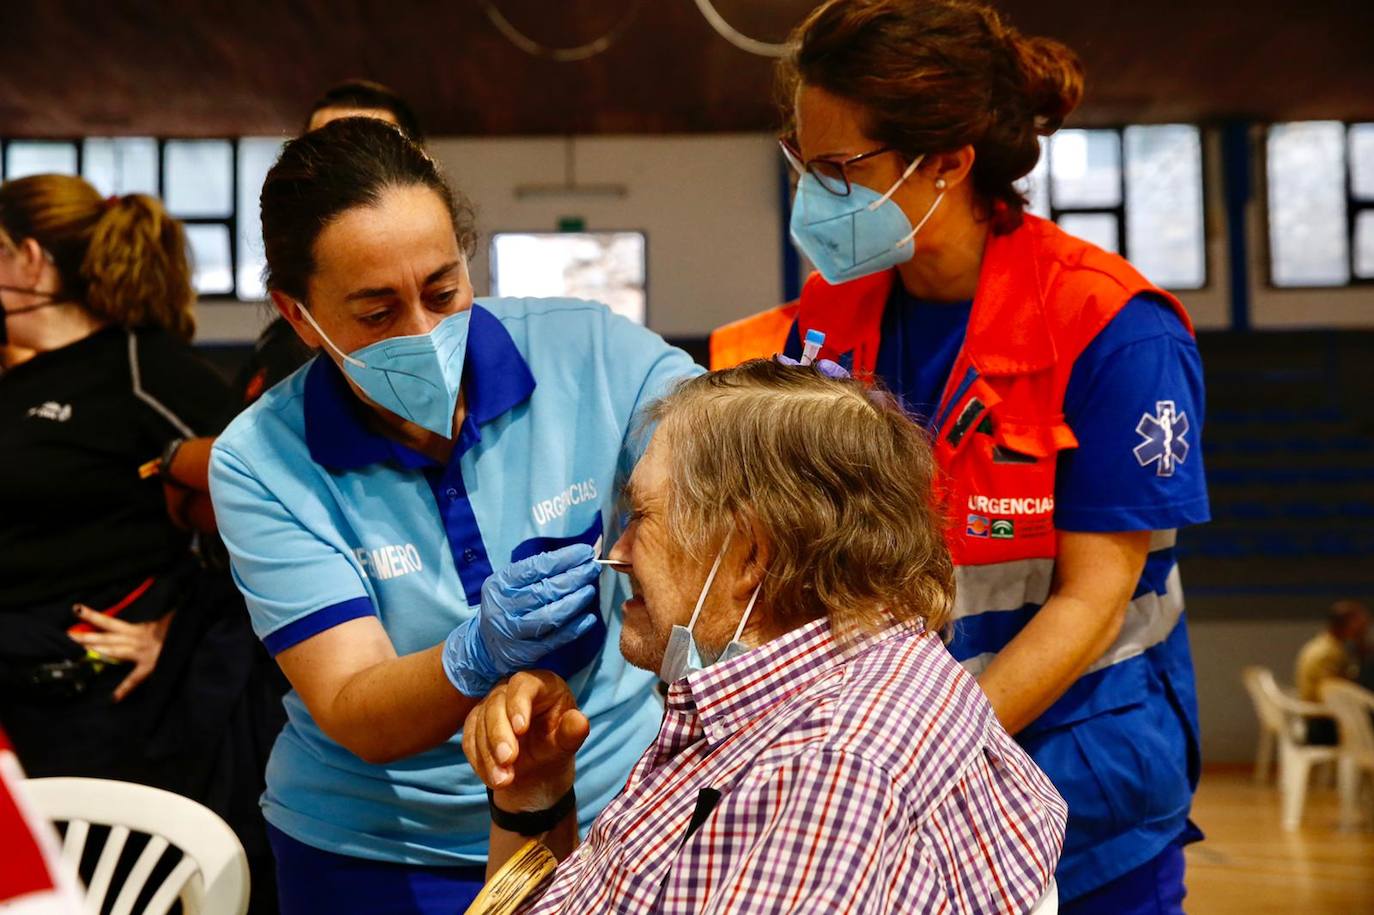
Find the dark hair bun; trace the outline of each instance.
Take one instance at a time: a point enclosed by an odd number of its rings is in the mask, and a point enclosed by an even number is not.
[[[1084,93],[1084,69],[1078,55],[1061,42],[1045,37],[1024,36],[1017,34],[1011,40],[1024,78],[1030,110],[1034,112],[1036,132],[1043,135],[1051,134],[1060,128],[1065,120],[1080,104]]]

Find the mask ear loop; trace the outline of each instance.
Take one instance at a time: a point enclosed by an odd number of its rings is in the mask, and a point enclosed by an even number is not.
[[[307,307],[301,301],[293,300],[306,320],[321,337],[328,346],[346,362],[358,368],[368,368],[365,363],[343,352],[329,337],[321,328]]]
[[[873,211],[888,201],[905,182],[921,163],[924,158],[924,154],[916,157],[889,190],[877,200],[867,206],[868,211]]]
[[[694,610],[687,627],[689,632],[693,629],[701,611],[728,548],[733,533],[732,529],[726,536],[711,568],[705,583],[696,603]]]
[[[763,582],[761,580],[754,590],[733,636],[732,641],[737,642],[741,636],[761,591]]]
[[[924,226],[930,219],[945,197],[945,191],[942,189],[926,213],[911,232],[894,246],[899,248],[912,241]],[[945,179],[939,179],[937,182],[937,187],[942,187]]]

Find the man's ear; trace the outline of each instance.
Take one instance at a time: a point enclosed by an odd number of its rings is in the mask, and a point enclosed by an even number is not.
[[[742,533],[740,568],[735,578],[732,597],[738,601],[748,601],[763,580],[772,559],[773,548],[771,540],[755,516],[749,515],[741,520]]]
[[[305,306],[292,297],[278,290],[271,290],[270,295],[274,305],[283,318],[290,324],[304,344],[311,349],[320,349],[323,345],[323,341],[320,335],[308,321],[301,317],[300,312]]]

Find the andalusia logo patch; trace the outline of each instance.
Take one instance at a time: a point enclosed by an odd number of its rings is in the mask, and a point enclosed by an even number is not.
[[[1014,522],[1009,519],[996,519],[991,522],[991,537],[995,539],[1014,539]]]

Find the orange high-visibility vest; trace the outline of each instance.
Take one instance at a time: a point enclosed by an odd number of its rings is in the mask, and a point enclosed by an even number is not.
[[[732,367],[754,358],[767,358],[782,352],[788,333],[795,321],[799,304],[795,301],[722,326],[710,334],[710,369],[715,370]]]
[[[1058,540],[1054,512],[1058,454],[1078,444],[1063,415],[1065,393],[1077,358],[1132,298],[1147,292],[1167,303],[1191,331],[1191,323],[1179,302],[1150,283],[1125,260],[1068,235],[1050,222],[1027,216],[1017,230],[988,238],[965,338],[930,425],[934,452],[943,474],[938,497],[947,517],[947,538],[956,566],[957,594],[948,650],[973,674],[979,674],[1036,615],[1052,594]],[[1160,835],[1150,825],[1182,829],[1199,762],[1194,685],[1178,577],[1172,573],[1164,593],[1149,588],[1133,596],[1117,639],[1049,709],[1016,736],[1069,803],[1069,834],[1057,873],[1061,893],[1078,897],[1160,851]],[[795,331],[800,337],[813,328],[827,334],[821,356],[849,365],[856,377],[868,377],[876,368],[883,316],[896,270],[833,286],[814,276],[803,287]],[[1156,531],[1151,542],[1151,557],[1168,554],[1175,532]],[[1132,727],[1159,731],[1123,734],[1126,720]],[[1149,758],[1164,751],[1182,758]]]

